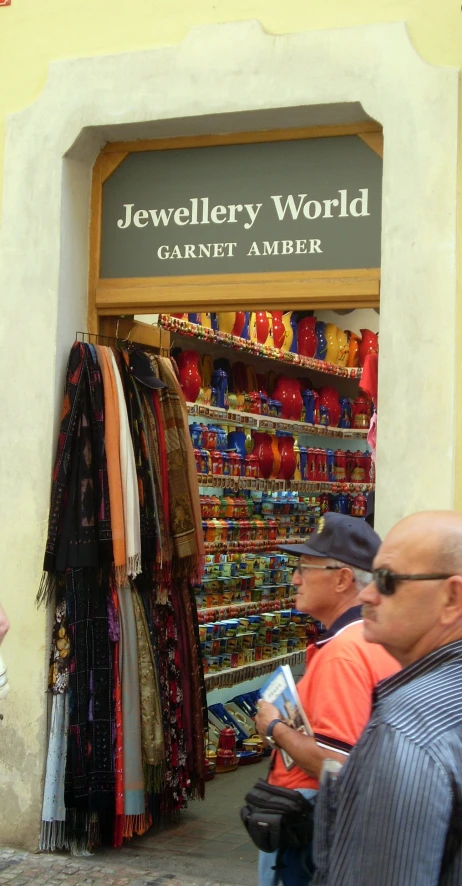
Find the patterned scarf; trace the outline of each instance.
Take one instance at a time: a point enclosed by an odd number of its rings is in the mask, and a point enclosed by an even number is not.
[[[158,433],[164,435],[166,453],[169,496],[169,524],[173,542],[174,552],[172,567],[172,574],[178,578],[196,576],[200,567],[199,558],[189,484],[184,482],[188,474],[188,461],[185,438],[183,417],[177,383],[168,363],[164,358],[153,356],[151,360],[158,376],[167,383],[167,388],[159,390],[153,399],[158,418]],[[159,410],[156,409],[156,398],[158,398]]]
[[[106,466],[102,436],[103,421],[101,376],[91,347],[76,341],[71,349],[66,376],[65,393],[52,484],[47,541],[43,568],[44,572],[37,596],[37,604],[49,601],[56,587],[57,573],[64,573],[67,568],[97,567],[100,561],[110,561],[112,554],[110,513],[107,492]]]
[[[112,740],[114,732],[114,720],[112,686],[112,652],[110,648],[107,603],[109,584],[105,585],[96,570],[80,569],[67,571],[67,589],[66,604],[72,651],[70,663],[69,684],[69,734],[66,767],[65,799],[66,807],[86,814],[94,812],[113,812],[115,779]]]
[[[101,368],[104,382],[105,423],[105,447],[106,451],[112,526],[112,538],[116,580],[120,586],[126,579],[126,554],[123,503],[122,483],[120,463],[120,431],[119,400],[113,366],[109,349],[97,345],[96,349]]]

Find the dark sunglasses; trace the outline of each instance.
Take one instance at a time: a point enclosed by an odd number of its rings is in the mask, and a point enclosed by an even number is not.
[[[386,568],[372,570],[372,576],[373,580],[378,590],[381,595],[390,596],[395,593],[397,584],[402,581],[421,581],[445,579],[450,578],[452,575],[440,573],[416,574],[397,574]]]

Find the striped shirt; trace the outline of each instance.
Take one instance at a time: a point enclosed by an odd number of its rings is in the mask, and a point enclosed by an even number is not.
[[[318,795],[314,855],[317,871],[312,886],[406,886],[462,886],[462,639],[436,650],[378,685],[373,694],[373,709],[370,721],[336,781],[331,778],[324,780]]]

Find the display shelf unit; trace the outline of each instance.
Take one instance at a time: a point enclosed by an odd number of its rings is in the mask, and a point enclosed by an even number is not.
[[[305,661],[306,653],[306,649],[302,649],[294,652],[256,662],[252,662],[238,667],[209,673],[205,674],[205,682],[207,693],[217,688],[221,688],[230,687],[245,681],[274,671],[276,667],[283,664],[287,664],[292,667]]]
[[[305,357],[298,354],[263,345],[259,343],[240,338],[235,336],[164,314],[160,314],[158,320],[159,326],[177,334],[207,342],[211,344],[218,344],[271,360],[319,372],[331,376],[335,376],[344,378],[359,379],[362,373],[362,369],[358,367],[349,368],[336,365],[314,358]]]
[[[212,419],[219,423],[262,430],[281,430],[298,434],[313,435],[323,437],[329,437],[341,439],[367,439],[368,429],[361,429],[355,428],[345,429],[307,423],[234,410],[227,410],[199,403],[188,402],[187,407],[189,416]]]
[[[205,553],[251,553],[267,551],[272,551],[280,545],[302,544],[306,540],[306,536],[296,538],[290,537],[271,540],[248,540],[244,541],[214,542],[205,542]]]
[[[256,490],[267,492],[287,491],[289,490],[301,492],[314,493],[328,492],[333,493],[362,493],[369,492],[375,489],[375,483],[357,483],[345,481],[331,482],[297,480],[283,481],[285,480],[242,477],[236,477],[218,474],[198,474],[199,487],[227,488],[235,491],[240,490]]]
[[[202,607],[197,609],[198,616],[200,624],[210,621],[217,621],[224,620],[235,617],[243,617],[247,615],[253,615],[285,609],[292,608],[295,600],[295,594],[290,597],[283,599],[268,600],[256,602],[233,603],[216,607]]]

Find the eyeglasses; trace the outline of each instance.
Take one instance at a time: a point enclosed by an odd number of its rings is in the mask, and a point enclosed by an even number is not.
[[[452,576],[448,574],[438,573],[416,574],[398,574],[386,568],[372,570],[372,576],[373,580],[380,594],[387,596],[391,596],[395,593],[397,584],[402,581],[420,581],[448,579]]]
[[[344,567],[339,565],[335,566],[331,565],[324,566],[311,564],[298,563],[294,569],[294,574],[298,574],[301,575],[303,570],[327,570],[329,571],[338,570],[346,567]]]

